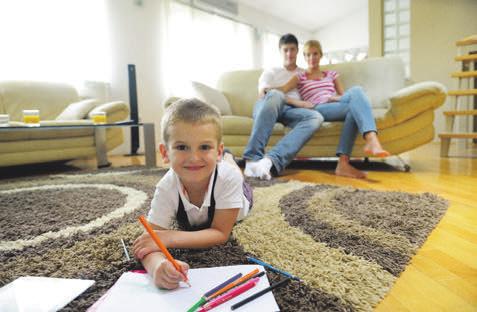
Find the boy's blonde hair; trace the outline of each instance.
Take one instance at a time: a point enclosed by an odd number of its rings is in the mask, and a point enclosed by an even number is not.
[[[320,56],[323,56],[322,48],[320,42],[317,40],[307,40],[309,41],[305,42],[303,50],[305,54],[309,49],[313,47],[313,48],[317,48],[320,54]]]
[[[167,108],[162,118],[161,125],[161,130],[163,143],[167,146],[169,141],[170,135],[169,131],[172,126],[178,122],[205,124],[206,123],[210,123],[214,125],[216,129],[217,142],[220,144],[222,140],[222,124],[219,111],[216,107],[207,104],[195,98],[189,99],[182,99],[175,102],[168,107]]]

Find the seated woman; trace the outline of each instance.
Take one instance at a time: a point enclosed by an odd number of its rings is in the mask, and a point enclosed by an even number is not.
[[[369,100],[361,87],[352,87],[345,92],[342,84],[338,78],[339,74],[335,71],[321,71],[319,64],[322,56],[321,44],[315,40],[305,42],[304,49],[304,56],[308,66],[307,70],[294,76],[284,85],[277,88],[285,93],[297,87],[302,100],[287,98],[287,102],[292,106],[314,109],[323,115],[325,121],[344,121],[343,128],[336,154],[339,158],[338,164],[335,171],[337,175],[355,178],[365,178],[366,174],[350,165],[349,161],[358,130],[366,142],[364,149],[366,155],[377,157],[386,157],[391,154],[383,149],[377,136],[377,131]]]

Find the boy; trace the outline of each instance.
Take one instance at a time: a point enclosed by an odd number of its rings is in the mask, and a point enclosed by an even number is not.
[[[171,248],[204,248],[225,243],[228,239],[235,222],[242,219],[247,215],[252,202],[252,193],[250,187],[244,183],[242,173],[229,153],[222,162],[223,147],[220,114],[217,109],[196,99],[184,99],[176,102],[167,108],[161,123],[163,142],[160,146],[160,152],[165,163],[169,163],[171,167],[157,185],[148,216],[149,221],[164,244]],[[146,232],[134,241],[134,255],[141,260],[146,270],[152,275],[154,282],[158,287],[170,289],[177,288],[182,277],[160,251]],[[188,267],[186,263],[178,261],[186,273]],[[173,229],[173,223],[178,223],[180,230]]]

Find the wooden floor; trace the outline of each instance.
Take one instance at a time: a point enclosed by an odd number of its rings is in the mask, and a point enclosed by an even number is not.
[[[360,180],[338,177],[330,170],[326,171],[305,169],[287,169],[284,178],[297,180],[340,185],[350,185],[355,187],[379,190],[391,190],[411,192],[432,192],[449,200],[450,205],[446,214],[420,250],[413,258],[411,263],[399,278],[391,291],[376,309],[378,311],[477,311],[477,147],[458,152],[459,154],[474,155],[470,158],[439,158],[439,144],[432,143],[402,156],[411,166],[411,172],[401,172],[389,170],[369,170],[367,180]],[[144,163],[142,157],[117,157],[109,157],[114,166],[138,165]],[[94,160],[89,161],[74,161],[75,165],[83,167],[94,166]]]

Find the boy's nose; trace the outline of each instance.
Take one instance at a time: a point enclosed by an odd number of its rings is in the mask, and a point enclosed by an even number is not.
[[[190,157],[193,161],[194,160],[200,159],[200,151],[198,150],[192,150],[191,153]]]

